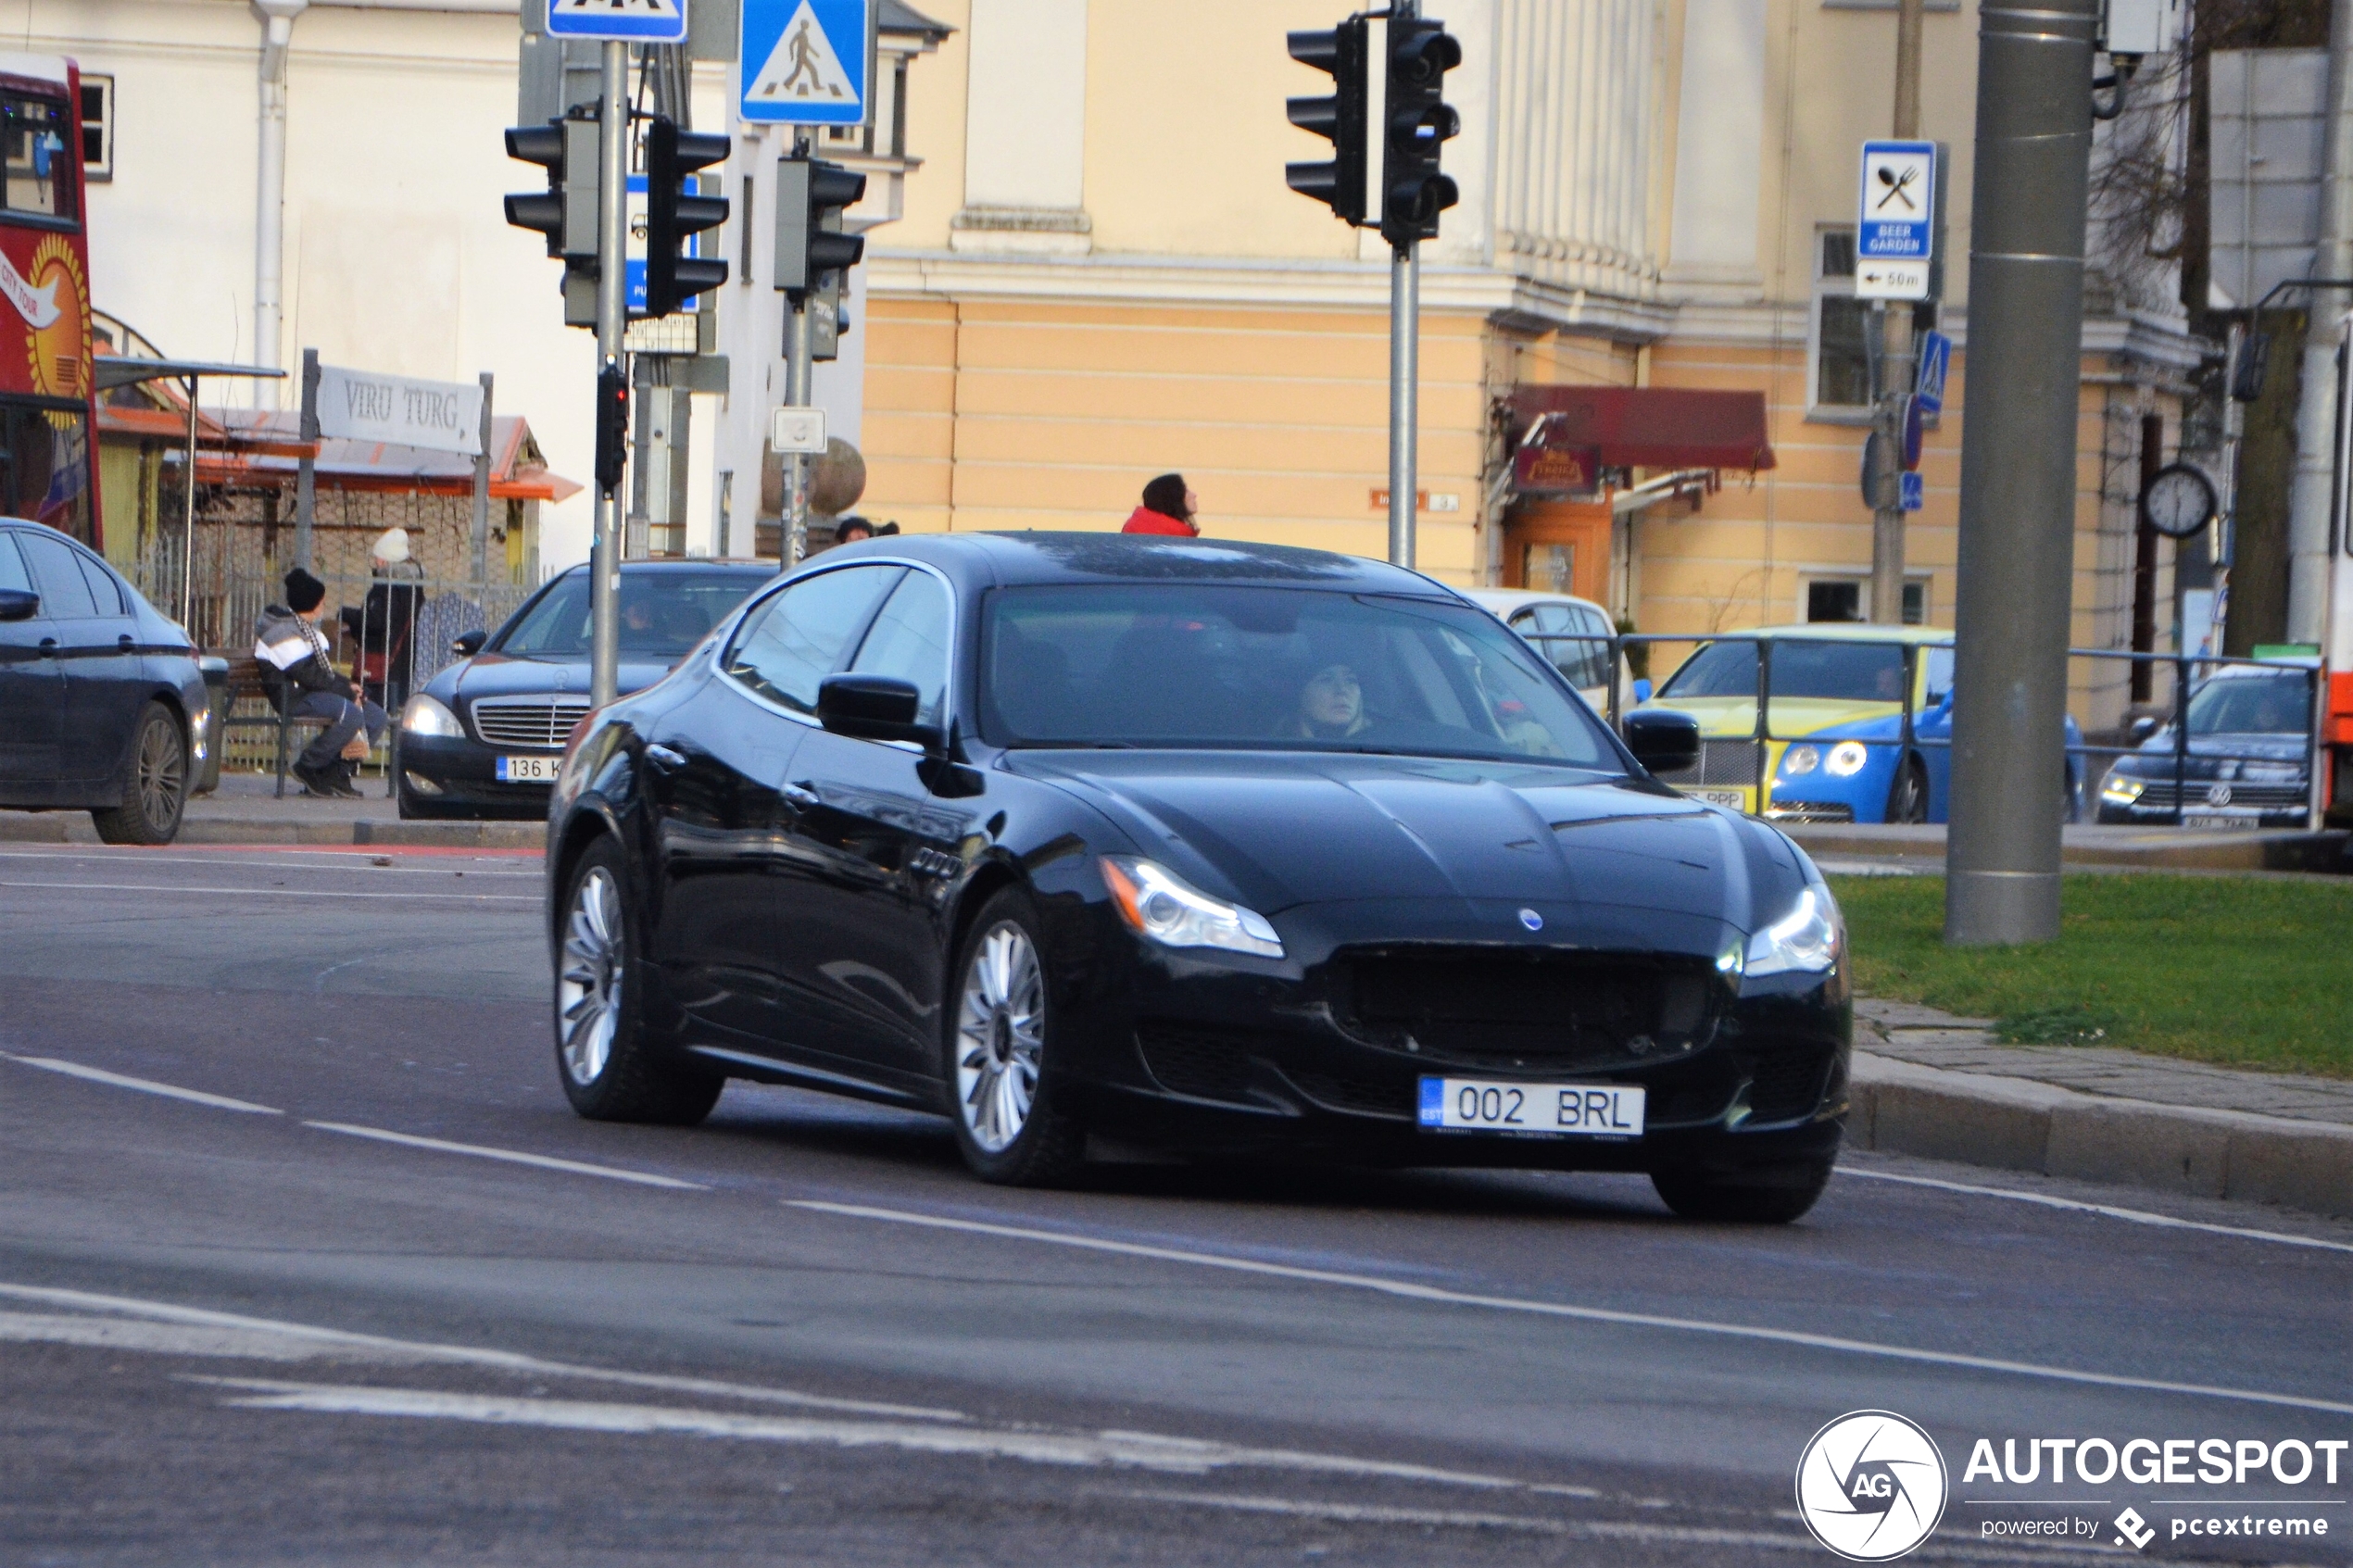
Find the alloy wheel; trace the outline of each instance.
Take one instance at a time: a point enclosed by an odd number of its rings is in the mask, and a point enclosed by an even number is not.
[[[979,943],[967,968],[958,1016],[956,1072],[959,1110],[965,1128],[980,1149],[996,1155],[1018,1139],[1028,1119],[1037,1093],[1044,1032],[1044,986],[1038,955],[1027,934],[1009,921],[993,927]]]
[[[142,732],[136,763],[136,784],[140,809],[145,821],[157,834],[167,833],[175,822],[185,784],[185,761],[177,734],[168,721],[151,722]]]
[[[593,866],[579,882],[567,915],[561,969],[556,991],[557,1020],[564,1070],[575,1084],[585,1086],[596,1082],[610,1060],[625,978],[619,891],[613,876],[604,866]]]

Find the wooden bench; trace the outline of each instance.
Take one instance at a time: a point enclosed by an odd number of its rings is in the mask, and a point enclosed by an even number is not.
[[[283,797],[293,756],[292,736],[296,727],[324,731],[331,724],[321,717],[283,713],[271,705],[260,674],[259,661],[249,653],[224,655],[228,667],[222,722],[224,750],[228,730],[267,730],[274,732],[275,796]],[[267,711],[238,717],[237,707],[245,702],[259,703]]]

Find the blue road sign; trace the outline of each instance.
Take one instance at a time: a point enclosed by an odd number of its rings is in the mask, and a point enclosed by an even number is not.
[[[1906,471],[1900,474],[1900,509],[1906,513],[1921,511],[1924,508],[1924,483],[1922,475],[1917,471]]]
[[[867,120],[873,49],[871,0],[742,0],[737,111],[743,120],[760,123],[855,126]]]
[[[1952,348],[1952,340],[1941,332],[1931,331],[1922,337],[1919,351],[1919,373],[1915,394],[1923,411],[1931,415],[1941,414]]]
[[[1906,259],[1923,261],[1931,259],[1933,248],[1935,144],[1929,142],[1872,141],[1864,143],[1859,203],[1856,255],[1858,261]]]
[[[686,0],[548,0],[547,31],[551,37],[624,41],[649,44],[673,44],[685,42],[687,36]]]

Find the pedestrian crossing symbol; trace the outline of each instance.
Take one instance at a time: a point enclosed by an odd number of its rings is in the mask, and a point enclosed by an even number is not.
[[[649,44],[681,43],[687,37],[686,0],[549,0],[547,10],[547,33],[557,37],[626,41]]]
[[[743,120],[770,123],[857,125],[867,119],[867,83],[872,37],[868,0],[743,0],[742,72],[739,82],[739,113]]]

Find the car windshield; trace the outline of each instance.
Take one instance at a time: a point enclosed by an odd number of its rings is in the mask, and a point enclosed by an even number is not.
[[[665,571],[623,573],[620,596],[620,650],[623,656],[674,661],[685,655],[767,578],[749,571]],[[499,639],[496,650],[515,658],[585,659],[590,656],[592,636],[590,575],[582,570],[565,575],[531,605]]]
[[[2192,734],[2302,734],[2308,727],[2309,684],[2302,673],[2211,679],[2197,689],[2189,705],[2189,728]]]
[[[1899,703],[1903,700],[1904,649],[1900,644],[1776,638],[1772,640],[1771,694],[1774,698],[1809,698]],[[1757,645],[1745,642],[1717,642],[1703,646],[1680,666],[1658,693],[1658,698],[1755,697],[1757,690]]]
[[[1516,635],[1468,606],[1328,591],[1212,585],[1099,584],[999,590],[987,600],[982,675],[985,732],[1005,746],[1280,748],[1557,761],[1619,773],[1623,766],[1600,724]]]

